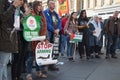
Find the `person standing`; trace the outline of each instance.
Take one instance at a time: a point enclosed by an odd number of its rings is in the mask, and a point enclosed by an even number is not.
[[[94,55],[93,53],[95,52],[95,58],[100,58],[99,51],[100,53],[101,47],[103,44],[102,43],[103,39],[102,35],[103,37],[103,25],[99,20],[99,19],[98,15],[96,15],[94,16],[92,21],[90,21],[89,26],[89,46],[90,44],[89,51],[92,58]]]
[[[68,20],[70,15],[68,14],[66,14],[65,17],[64,17],[61,19],[62,25],[61,38],[61,43],[60,48],[61,56],[64,56],[66,46],[67,42],[67,37],[65,33],[64,34],[64,30],[67,20]]]
[[[46,16],[47,25],[47,29],[48,35],[47,36],[50,42],[50,43],[54,43],[54,38],[55,36],[53,35],[59,35],[59,31],[60,32],[62,28],[61,27],[61,21],[58,14],[56,13],[54,9],[55,9],[55,4],[54,0],[49,0],[47,1],[48,9],[47,8],[44,12],[45,18]],[[54,65],[49,65],[48,69],[51,70],[59,70],[59,68],[58,68]],[[54,54],[53,53],[53,55],[54,55]]]
[[[65,30],[64,30],[67,36],[67,56],[70,61],[71,61],[75,60],[73,59],[73,55],[75,47],[75,42],[70,42],[71,39],[70,39],[72,35],[73,34],[77,33],[78,30],[77,25],[78,25],[77,18],[77,13],[76,12],[72,12],[69,19],[68,20],[65,26]]]
[[[18,20],[17,19],[15,16],[19,14],[20,11],[20,26],[19,27],[21,28],[16,28],[15,24],[14,26],[16,30],[15,30],[17,33],[18,42],[18,46],[19,48],[18,53],[12,53],[12,61],[11,70],[12,80],[21,80],[21,74],[24,73],[25,73],[25,59],[27,51],[28,44],[27,40],[26,42],[23,36],[23,32],[22,28],[23,30],[22,22],[22,18],[23,20],[25,10],[23,9],[26,7],[24,7],[27,3],[27,1],[25,0],[22,1],[24,2],[23,5],[19,8],[21,9],[17,8],[15,11],[14,16],[14,22]]]
[[[42,2],[38,1],[34,1],[33,4],[33,10],[32,15],[41,16],[41,19],[40,24],[41,28],[39,32],[39,35],[42,36],[47,36],[47,26],[46,19],[43,13],[43,9]],[[37,76],[43,78],[47,78],[47,77],[44,73],[45,70],[46,72],[45,67],[47,66],[40,66],[42,65],[39,66],[36,62],[36,66]],[[42,44],[43,41],[32,41],[33,54],[34,53],[35,55],[35,50],[38,43],[41,42]],[[46,39],[44,40],[46,42],[47,41]],[[29,65],[28,66],[29,68]]]
[[[79,54],[81,59],[82,59],[84,54],[86,53],[86,57],[88,60],[90,56],[89,51],[89,28],[87,24],[89,20],[88,19],[86,13],[86,11],[85,10],[81,10],[80,17],[79,15],[78,22],[78,27],[79,25],[78,29],[79,31],[83,36],[82,42],[79,42],[78,45]]]
[[[118,39],[120,35],[120,19],[118,18],[119,12],[117,11],[115,11],[113,15],[113,17],[109,18],[105,26],[105,31],[107,34],[107,41],[108,39],[107,44],[106,57],[106,59],[110,58],[110,54],[111,56],[111,57],[116,59],[117,57],[115,52],[117,45]]]
[[[14,1],[9,7],[6,11],[5,8],[5,3],[4,1],[6,0],[0,0],[0,80],[8,80],[7,73],[7,64],[9,60],[10,54],[11,53],[18,53],[18,45],[16,41],[17,41],[17,34],[15,34],[15,33],[11,35],[11,31],[12,31],[14,27],[9,25],[8,21],[9,21],[13,19],[13,15],[15,11],[15,10],[17,7],[22,5],[23,4],[23,0],[14,0]]]

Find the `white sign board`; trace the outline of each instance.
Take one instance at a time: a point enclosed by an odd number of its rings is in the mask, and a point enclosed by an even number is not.
[[[36,47],[36,52],[35,50],[36,56],[36,61],[38,65],[43,65],[56,64],[58,62],[57,59],[53,59],[52,56],[53,44],[50,43],[46,44],[44,43],[46,42],[40,43],[42,42],[39,42]]]

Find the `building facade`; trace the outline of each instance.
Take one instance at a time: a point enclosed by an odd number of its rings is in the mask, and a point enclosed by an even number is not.
[[[90,17],[96,14],[100,15],[103,19],[107,18],[112,15],[114,11],[120,11],[120,0],[81,0],[81,9],[83,9],[87,10],[87,14],[89,18]]]
[[[81,9],[81,0],[68,0],[69,4],[69,13],[74,12],[79,12]],[[48,6],[47,5],[47,0],[37,0],[38,1],[42,1],[44,11]],[[59,5],[58,0],[54,0],[55,2],[56,8],[55,9],[58,13],[59,9]],[[27,0],[29,1],[27,2],[32,2],[36,0]]]

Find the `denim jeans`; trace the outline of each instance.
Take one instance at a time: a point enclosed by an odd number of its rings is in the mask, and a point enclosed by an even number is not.
[[[67,42],[67,37],[66,36],[62,34],[61,36],[61,40],[60,51],[62,54],[66,51],[65,50]]]
[[[34,57],[33,52],[27,52],[26,60],[25,64],[26,62],[26,72],[29,74],[31,74],[32,70],[33,63]]]
[[[36,68],[36,72],[40,72],[44,70],[45,68],[45,66],[40,66],[36,63],[35,62]]]
[[[108,37],[107,41],[108,39],[107,44],[106,56],[108,54],[115,55],[115,51],[117,46],[118,40],[118,36],[114,35],[112,35],[108,34],[107,39]]]
[[[70,43],[70,39],[71,38],[67,37],[67,57],[70,58],[68,57],[73,57],[74,49],[75,47],[75,43]]]
[[[117,48],[120,49],[120,36],[119,38]]]
[[[7,65],[10,57],[10,53],[8,53],[0,51],[0,80],[8,80],[7,71]]]

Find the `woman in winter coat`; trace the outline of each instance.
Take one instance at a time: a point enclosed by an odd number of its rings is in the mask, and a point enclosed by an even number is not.
[[[94,56],[93,52],[94,54],[95,52],[95,56],[96,58],[100,58],[99,53],[98,55],[99,51],[100,53],[101,47],[103,44],[103,24],[99,21],[99,17],[96,15],[94,16],[92,21],[90,21],[89,26],[89,39],[90,51],[89,51],[92,57]]]
[[[32,9],[31,14],[34,16],[41,16],[40,26],[41,26],[39,33],[40,36],[46,36],[47,34],[47,29],[46,24],[47,26],[45,17],[43,13],[43,11],[42,2],[38,1],[34,1],[32,4]],[[30,57],[29,55],[29,57],[26,61],[27,65],[26,68],[27,66],[26,70],[27,68],[28,75],[26,76],[27,80],[31,79],[30,80],[32,79],[31,73],[32,71],[32,66],[33,60],[31,60],[29,61],[30,58],[34,57],[33,53]],[[39,77],[44,78],[48,77],[43,73],[42,72],[42,71],[44,67],[40,66],[39,67],[36,63],[36,68],[37,74],[35,74]],[[30,47],[31,45],[32,52],[35,53],[35,49],[37,45],[37,43],[41,42],[39,41],[32,41]],[[28,64],[31,63],[30,65]]]

